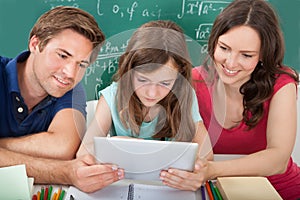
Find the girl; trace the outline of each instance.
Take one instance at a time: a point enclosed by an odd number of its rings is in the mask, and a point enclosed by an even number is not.
[[[144,139],[167,140],[172,140],[199,143],[200,149],[203,145],[203,141],[206,141],[208,152],[200,151],[204,154],[212,155],[209,140],[198,110],[196,95],[191,85],[191,72],[192,66],[190,62],[184,35],[180,27],[170,21],[163,21],[162,20],[149,22],[140,27],[133,35],[129,42],[126,52],[120,57],[118,70],[114,77],[114,82],[109,86],[100,92],[100,98],[97,107],[95,117],[88,129],[78,154],[79,155],[86,153],[86,150],[93,153],[93,136],[114,136]],[[196,190],[200,186],[196,173],[170,169],[170,173],[173,172],[173,180],[166,177],[166,171],[162,172],[161,178],[166,185],[177,188],[187,190]],[[176,175],[176,173],[181,173],[185,175]],[[185,184],[181,183],[185,180]]]

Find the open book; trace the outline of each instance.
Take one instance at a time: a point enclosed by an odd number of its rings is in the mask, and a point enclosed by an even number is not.
[[[278,193],[272,185],[268,180],[267,178],[263,177],[218,177],[217,180],[216,185],[220,192],[224,200],[276,200],[282,200],[281,196]]]

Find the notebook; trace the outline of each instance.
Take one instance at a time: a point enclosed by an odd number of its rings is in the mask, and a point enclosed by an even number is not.
[[[198,143],[164,141],[130,139],[126,139],[111,137],[94,137],[95,153],[96,158],[99,163],[112,163],[117,165],[125,170],[125,179],[159,181],[159,175],[162,169],[175,168],[189,171],[193,171],[196,157],[198,150]]]
[[[133,180],[121,180],[93,193],[85,193],[81,191],[75,187],[71,186],[67,192],[66,199],[75,200],[135,200],[200,200],[201,198],[199,192],[185,191],[179,190],[162,185],[160,185],[131,181]]]
[[[272,185],[268,180],[267,178],[263,177],[220,177],[218,178],[217,179],[216,186],[219,190],[224,200],[278,200],[282,200],[281,196],[278,193]]]
[[[4,167],[0,168],[0,199],[11,200],[15,200],[19,199],[26,200],[30,200],[33,188],[34,178],[28,178],[26,172],[26,168],[24,164],[20,165],[16,165],[7,167]]]

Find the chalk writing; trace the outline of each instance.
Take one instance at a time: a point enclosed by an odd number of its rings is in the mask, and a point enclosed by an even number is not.
[[[186,0],[182,0],[182,2],[181,13],[177,15],[178,19],[182,19],[185,15],[197,15],[197,16],[213,14],[213,15],[218,14],[231,2],[229,1],[206,1]]]
[[[198,28],[195,29],[196,33],[195,37],[196,41],[203,42],[209,41],[208,40],[212,26],[214,24],[210,23],[205,23],[203,24],[199,24]]]
[[[110,11],[115,15],[119,16],[121,18],[125,18],[129,20],[127,21],[131,21],[135,18],[134,17],[138,18],[142,17],[149,18],[160,19],[162,10],[157,4],[151,6],[151,8],[147,8],[139,4],[139,2],[137,1],[129,2],[131,1],[124,1],[121,3],[130,3],[130,4],[126,6],[121,5],[117,4],[113,4],[111,5],[111,9],[102,9],[102,1],[104,0],[98,0],[97,3],[97,13],[100,17],[104,15],[106,11]]]

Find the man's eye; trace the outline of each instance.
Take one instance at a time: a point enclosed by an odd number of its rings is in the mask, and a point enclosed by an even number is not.
[[[67,55],[57,52],[58,56],[63,59],[67,59]]]
[[[82,68],[88,68],[89,65],[85,63],[79,63],[79,67]]]

